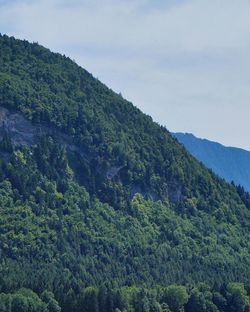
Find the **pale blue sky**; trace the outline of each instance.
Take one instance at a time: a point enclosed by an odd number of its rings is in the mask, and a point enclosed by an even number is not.
[[[114,90],[120,92],[137,106],[172,131],[192,132],[198,136],[218,141],[226,145],[236,146],[250,149],[250,116],[250,0],[211,0],[207,1],[197,0],[75,0],[16,0],[10,1],[0,0],[0,32],[38,42],[54,51],[68,55]]]

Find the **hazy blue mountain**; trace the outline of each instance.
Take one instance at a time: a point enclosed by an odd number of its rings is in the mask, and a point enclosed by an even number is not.
[[[196,137],[192,134],[188,133],[172,133],[184,146],[193,156],[199,160],[209,168],[229,182],[234,181],[235,184],[239,184],[243,186],[247,191],[250,191],[250,152],[243,149],[232,147],[227,147],[220,144],[216,142],[210,141],[206,139],[201,139]]]

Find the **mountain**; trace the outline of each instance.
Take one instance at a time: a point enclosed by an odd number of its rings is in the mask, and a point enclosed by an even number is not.
[[[0,236],[0,311],[104,311],[182,311],[185,306],[185,311],[245,311],[249,308],[250,252],[250,196],[224,181],[190,155],[167,130],[99,81],[67,57],[54,53],[38,44],[0,35]]]
[[[231,147],[226,147],[218,143],[214,142],[204,139],[200,139],[196,137],[192,134],[186,133],[172,133],[177,138],[179,142],[183,144],[186,149],[196,158],[207,166],[224,179],[229,182],[233,181],[236,185],[240,185],[244,187],[250,193],[250,152],[239,148]]]

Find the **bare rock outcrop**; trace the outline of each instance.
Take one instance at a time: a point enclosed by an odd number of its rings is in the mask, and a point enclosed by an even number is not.
[[[32,123],[23,117],[20,113],[12,112],[5,108],[1,107],[0,108],[0,125],[1,129],[8,133],[14,146],[21,146],[30,145],[34,143],[35,137],[39,132],[39,127],[37,126],[32,125]]]

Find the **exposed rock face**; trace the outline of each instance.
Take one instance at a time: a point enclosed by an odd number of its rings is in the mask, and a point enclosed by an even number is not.
[[[11,111],[3,107],[0,107],[0,142],[3,138],[4,133],[7,133],[9,138],[11,139],[11,143],[16,147],[21,147],[29,145],[35,144],[41,136],[46,135],[51,135],[56,137],[57,141],[66,147],[67,151],[71,153],[77,153],[88,162],[90,158],[85,152],[83,148],[79,148],[75,143],[74,145],[73,139],[69,136],[60,131],[55,128],[39,124],[35,124],[28,120],[20,113]],[[6,160],[8,157],[6,155],[5,155]]]
[[[34,144],[40,136],[47,134],[55,136],[60,143],[66,146],[67,150],[72,153],[76,152],[83,158],[87,161],[94,157],[86,154],[84,150],[76,145],[71,137],[52,127],[48,127],[44,125],[35,124],[28,120],[20,113],[11,111],[3,107],[0,107],[0,131],[0,142],[3,137],[3,132],[7,133],[10,138],[13,145],[17,147],[21,147]],[[123,167],[111,167],[106,174],[106,179],[111,179],[115,177]]]
[[[179,186],[181,185],[177,186],[176,190],[172,191],[169,191],[168,195],[168,199],[169,198],[171,202],[177,203],[178,202],[183,198],[181,186]]]
[[[38,135],[39,131],[39,127],[37,126],[32,125],[32,123],[25,119],[22,115],[18,113],[12,112],[2,107],[0,107],[0,127],[6,131],[10,137],[13,145],[16,146],[22,146],[29,145],[34,143],[35,136]]]
[[[148,198],[154,201],[160,200],[160,196],[159,196],[154,192],[153,191],[148,189],[146,191],[145,189],[143,190],[141,186],[137,184],[133,184],[130,188],[130,198],[132,198],[138,193],[142,195],[143,197]]]
[[[3,107],[0,107],[0,131],[0,142],[3,137],[3,132],[7,133],[10,138],[13,145],[17,147],[21,147],[29,145],[35,144],[40,136],[46,135],[46,134],[55,136],[59,143],[65,146],[69,153],[77,153],[87,162],[91,160],[95,155],[89,155],[85,153],[84,149],[77,146],[73,141],[72,137],[71,137],[52,127],[48,127],[44,125],[35,124],[28,120],[20,113],[11,111]],[[161,198],[156,194],[150,190],[142,190],[141,186],[137,185],[132,185],[129,192],[131,198],[137,193],[139,193],[146,197],[150,198],[155,201]],[[112,165],[104,174],[104,178],[111,180],[118,176],[120,171],[125,167]],[[181,196],[181,192],[179,190],[176,192],[169,194],[170,199],[175,202],[179,200]],[[9,157],[8,153],[2,154],[0,155],[7,160]]]
[[[5,108],[0,107],[0,128],[6,132],[7,132],[10,138],[13,145],[19,147],[34,144],[39,136],[45,135],[47,134],[56,136],[59,142],[65,145],[69,151],[76,151],[80,153],[80,154],[84,154],[83,151],[78,148],[72,141],[73,141],[71,137],[63,133],[52,127],[47,127],[43,125],[35,124],[25,118],[22,114],[17,112],[13,112]]]
[[[106,176],[108,180],[109,178],[109,180],[116,176],[119,172],[124,166],[119,166],[121,167],[112,167],[107,171]]]

